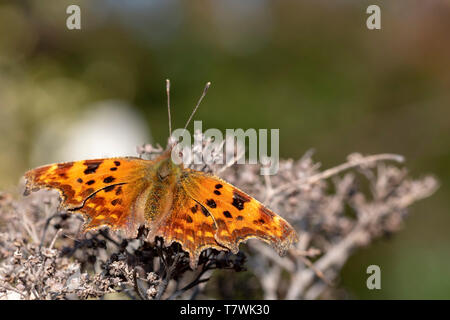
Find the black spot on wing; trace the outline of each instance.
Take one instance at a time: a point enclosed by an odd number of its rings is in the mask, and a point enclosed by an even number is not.
[[[251,198],[247,195],[239,191],[235,190],[233,192],[233,200],[232,205],[238,209],[240,211],[244,209],[244,203],[249,202]]]
[[[122,202],[122,200],[120,199],[115,199],[111,201],[111,204],[114,206],[118,204],[121,204]]]
[[[201,210],[203,214],[207,217],[209,216],[209,213],[207,209],[202,206],[201,205]]]
[[[207,205],[211,208],[215,208],[217,207],[216,202],[212,199],[208,199],[206,202]]]
[[[225,217],[230,218],[232,218],[232,216],[230,212],[228,211],[224,211],[223,213]]]
[[[89,160],[84,162],[84,166],[85,164],[87,167],[84,171],[85,174],[90,174],[95,173],[98,168],[103,161],[91,161]]]
[[[265,223],[266,222],[262,219],[257,219],[259,220],[253,220],[253,223],[257,225],[261,225]]]
[[[103,190],[106,192],[109,192],[115,189],[116,185],[112,185],[112,186],[105,187]]]
[[[106,178],[102,181],[105,183],[110,183],[114,181],[115,179],[114,177],[110,176]]]

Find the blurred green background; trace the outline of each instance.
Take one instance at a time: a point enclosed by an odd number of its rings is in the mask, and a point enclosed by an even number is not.
[[[343,162],[348,154],[356,151],[368,154],[390,152],[405,155],[410,173],[417,178],[429,172],[439,177],[441,187],[436,194],[414,206],[403,230],[389,239],[383,239],[354,255],[344,269],[340,281],[354,299],[450,298],[450,217],[449,213],[450,145],[450,2],[429,0],[365,1],[276,1],[262,0],[196,1],[155,0],[37,1],[0,1],[0,190],[15,190],[24,171],[34,166],[71,157],[83,158],[77,148],[94,142],[112,122],[125,124],[113,132],[117,138],[129,134],[126,141],[166,143],[168,129],[164,79],[171,78],[174,127],[183,126],[206,81],[212,81],[212,86],[196,117],[203,120],[203,127],[228,128],[280,128],[280,153],[282,157],[300,157],[309,147],[316,150],[315,159],[327,167]],[[366,267],[371,264],[381,265],[383,290],[371,291],[366,288]],[[66,7],[77,3],[81,8],[81,30],[67,30],[66,25]],[[368,30],[366,9],[371,3],[381,6],[381,30]],[[114,103],[121,109],[110,121],[108,107]],[[87,122],[93,114],[95,127]],[[99,104],[107,107],[97,112]],[[115,138],[103,141],[120,142]]]

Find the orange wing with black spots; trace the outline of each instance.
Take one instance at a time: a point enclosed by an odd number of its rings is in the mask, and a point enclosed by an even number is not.
[[[82,213],[86,220],[84,227],[85,231],[106,225],[116,229],[124,229],[129,236],[137,234],[138,225],[144,222],[145,191],[150,182],[147,174],[151,169],[153,162],[137,158],[112,158],[110,159],[99,159],[53,164],[40,167],[29,171],[25,174],[26,184],[25,195],[40,188],[53,189],[58,190],[62,198],[61,207],[67,210]]]
[[[182,181],[183,187],[192,199],[206,208],[213,218],[216,227],[214,237],[218,244],[226,247],[234,253],[238,252],[238,247],[240,243],[250,238],[258,238],[270,244],[277,250],[280,255],[285,253],[292,243],[298,240],[295,230],[282,218],[242,191],[228,183],[214,176],[197,171],[189,170],[189,175]]]
[[[165,221],[159,228],[156,235],[165,238],[165,245],[170,245],[174,241],[180,243],[183,249],[189,253],[190,257],[190,265],[192,269],[196,268],[200,254],[204,249],[213,248],[217,250],[228,250],[228,248],[218,243],[215,238],[217,227],[213,218],[209,213],[208,210],[191,198],[187,194],[181,185],[178,185],[175,194],[173,206],[171,212]]]

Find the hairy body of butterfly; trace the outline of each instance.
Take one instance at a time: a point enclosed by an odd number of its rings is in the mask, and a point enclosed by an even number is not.
[[[162,237],[167,246],[176,240],[190,256],[190,267],[196,268],[200,253],[207,248],[237,252],[240,243],[250,238],[258,238],[272,245],[280,254],[284,253],[297,238],[296,232],[285,220],[242,191],[219,178],[205,173],[185,168],[172,162],[169,150],[153,161],[138,158],[116,158],[79,161],[47,165],[28,171],[25,175],[27,181],[24,195],[41,188],[54,189],[59,191],[62,199],[61,207],[70,212],[80,212],[85,218],[84,231],[96,229],[105,226],[125,232],[125,236],[131,238],[136,237],[140,226],[145,225],[149,231],[147,240],[153,242],[156,236]]]

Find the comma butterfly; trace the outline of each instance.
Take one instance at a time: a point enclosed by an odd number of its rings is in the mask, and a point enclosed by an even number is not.
[[[286,252],[292,243],[297,241],[297,233],[285,220],[245,193],[227,182],[213,175],[183,167],[174,163],[171,158],[170,142],[167,150],[154,160],[130,157],[88,160],[53,164],[36,168],[25,173],[26,183],[25,195],[41,188],[58,190],[62,199],[61,207],[67,211],[81,213],[85,219],[84,231],[92,230],[107,226],[114,230],[123,230],[126,237],[132,238],[137,236],[139,227],[143,224],[149,231],[147,240],[151,242],[158,236],[163,238],[166,245],[170,245],[174,241],[180,243],[183,249],[189,253],[191,269],[195,269],[201,252],[206,249],[227,250],[237,254],[239,244],[250,238],[258,238],[272,245],[280,255]],[[169,80],[167,81],[169,120],[170,116]],[[209,82],[194,111],[197,109],[209,86]]]

